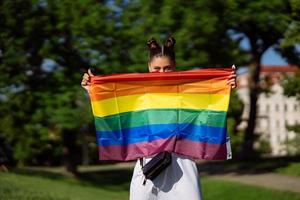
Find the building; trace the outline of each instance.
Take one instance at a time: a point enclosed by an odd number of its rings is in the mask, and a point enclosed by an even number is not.
[[[288,66],[277,66],[263,65],[260,77],[260,83],[264,88],[268,88],[268,92],[260,94],[257,103],[257,116],[255,133],[260,134],[262,139],[269,141],[271,149],[271,155],[278,156],[287,154],[287,148],[286,141],[293,139],[295,133],[287,130],[286,125],[292,125],[300,123],[300,106],[295,97],[287,97],[283,95],[283,90],[282,83],[284,76],[293,76],[298,69],[296,66],[286,65]],[[246,128],[247,124],[249,109],[249,92],[248,88],[249,78],[249,74],[247,68],[242,68],[237,71],[238,77],[237,79],[238,85],[237,93],[245,105],[242,117],[242,122],[238,128],[243,130]]]

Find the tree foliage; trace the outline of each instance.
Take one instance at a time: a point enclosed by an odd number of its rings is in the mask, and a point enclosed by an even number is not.
[[[59,155],[63,152],[68,156],[68,152],[75,150],[81,128],[85,124],[90,123],[91,119],[89,105],[80,85],[81,74],[89,67],[96,51],[92,51],[93,47],[97,46],[97,50],[105,52],[106,48],[102,44],[106,33],[101,30],[107,30],[110,25],[106,20],[108,8],[95,1],[82,1],[78,2],[66,1],[37,1],[24,0],[20,1],[1,1],[0,8],[1,21],[0,32],[0,65],[1,77],[0,89],[1,99],[0,110],[2,118],[0,129],[14,147],[14,157],[22,163],[39,164],[45,161],[37,158],[47,159],[47,155],[61,149]],[[60,142],[64,139],[71,142]],[[82,13],[86,13],[83,17],[79,17]],[[69,162],[75,163],[75,158]],[[53,136],[58,135],[60,139]],[[99,19],[95,23],[95,18]],[[95,59],[95,63],[100,61]]]
[[[300,72],[298,72],[292,77],[286,77],[284,84],[284,94],[289,97],[293,96],[297,98],[298,101],[300,101]]]

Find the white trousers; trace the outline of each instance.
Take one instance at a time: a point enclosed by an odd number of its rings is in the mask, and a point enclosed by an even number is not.
[[[133,174],[130,187],[130,200],[182,200],[186,199],[191,200],[201,200],[202,198],[199,180],[199,177],[196,165],[193,160],[183,156],[172,154],[172,164],[165,169],[161,174],[152,181],[147,179],[145,186],[143,183],[145,179],[141,169],[141,166],[139,161],[136,163]],[[145,164],[151,160],[151,158],[143,158],[143,164]]]

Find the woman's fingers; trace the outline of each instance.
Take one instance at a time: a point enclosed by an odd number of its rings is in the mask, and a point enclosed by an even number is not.
[[[87,80],[89,80],[89,76],[86,72],[83,76],[83,80],[89,81]]]
[[[227,83],[228,85],[233,84],[235,84],[235,81],[234,80],[231,80],[227,81]]]
[[[228,76],[227,85],[230,85],[232,89],[233,89],[237,87],[236,78],[237,77],[236,73],[236,69],[235,65],[232,65],[232,71],[230,75]]]
[[[232,79],[228,79],[227,82],[227,84],[230,83],[236,82]]]
[[[90,75],[88,73],[84,73],[83,77],[82,78],[81,85],[84,89],[88,90],[90,85],[91,85],[90,79]]]
[[[228,83],[229,86],[233,89],[237,87],[238,86],[234,83]]]
[[[85,80],[82,80],[81,85],[83,86],[85,86],[89,83]]]
[[[229,80],[228,82],[227,80],[227,85],[231,86],[232,90],[233,89],[237,87],[236,81],[234,80]]]
[[[87,73],[84,73],[84,74],[82,78],[81,85],[84,89],[89,90],[89,86],[91,85],[91,77],[95,76],[94,75],[91,71],[91,69],[88,69]]]
[[[95,76],[94,75],[91,71],[90,67],[88,70],[88,75],[91,77]]]

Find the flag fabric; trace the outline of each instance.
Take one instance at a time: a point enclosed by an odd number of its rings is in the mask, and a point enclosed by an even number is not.
[[[163,151],[167,151],[197,159],[216,160],[225,160],[231,158],[231,154],[230,141],[227,132],[227,113],[231,89],[226,82],[232,70],[223,68],[221,69],[205,69],[188,71],[161,73],[143,73],[121,74],[106,76],[95,76],[91,78],[91,85],[89,91],[95,123],[100,160],[118,160],[123,161],[134,160],[143,157],[151,156]]]

